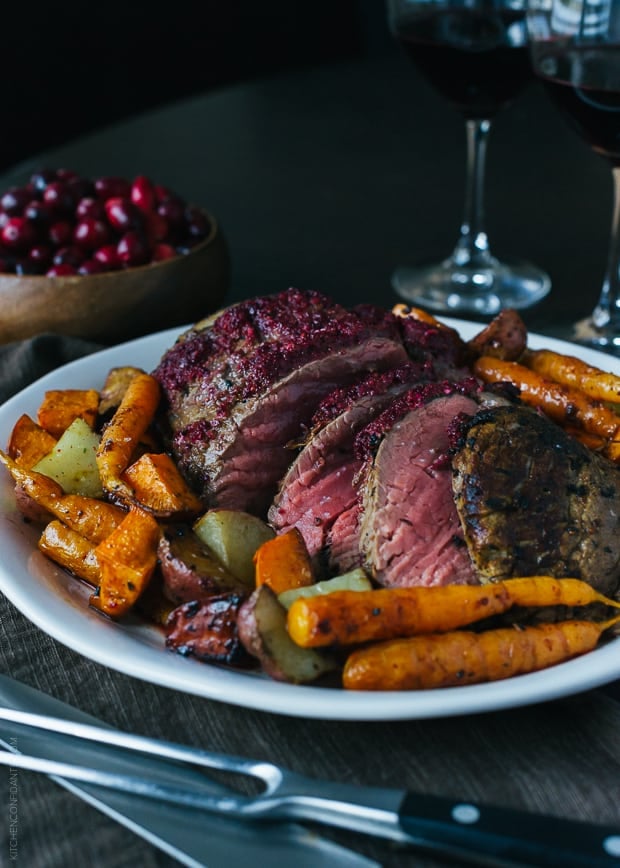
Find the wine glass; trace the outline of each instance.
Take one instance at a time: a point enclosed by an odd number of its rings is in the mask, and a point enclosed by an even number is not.
[[[483,202],[486,148],[493,118],[499,110],[511,101],[532,77],[527,44],[525,13],[526,0],[387,0],[388,21],[391,33],[401,44],[414,64],[431,84],[465,118],[467,149],[464,215],[457,244],[451,255],[440,263],[398,268],[391,279],[395,291],[406,300],[437,311],[494,315],[503,307],[524,308],[532,305],[548,294],[551,283],[548,275],[533,265],[524,262],[504,263],[492,255],[485,226]]]
[[[569,122],[592,148],[610,162],[614,181],[614,206],[607,267],[599,299],[592,313],[585,319],[574,325],[567,336],[579,342],[620,355],[620,35],[620,0],[529,0],[527,19],[532,65],[552,99],[564,114]]]

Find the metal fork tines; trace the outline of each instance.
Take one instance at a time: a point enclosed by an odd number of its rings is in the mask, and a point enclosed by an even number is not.
[[[481,866],[541,866],[571,868],[620,868],[620,828],[570,820],[393,789],[339,783],[304,777],[272,763],[223,754],[67,720],[0,707],[0,718],[24,727],[49,730],[74,743],[76,739],[108,745],[121,752],[143,755],[147,760],[139,774],[125,774],[117,768],[113,770],[28,754],[0,751],[0,763],[127,792],[142,797],[243,820],[282,819],[306,819],[390,839]],[[214,791],[207,769],[249,777],[262,788],[258,795],[247,795],[228,788],[223,792]],[[156,758],[192,768],[192,775],[181,781],[151,774]]]

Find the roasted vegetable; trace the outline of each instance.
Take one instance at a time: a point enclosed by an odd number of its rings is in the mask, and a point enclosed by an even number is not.
[[[456,631],[381,642],[353,652],[346,661],[343,673],[343,687],[355,690],[417,690],[464,685],[499,680],[543,669],[593,650],[604,631],[620,621],[620,617],[599,624],[591,621],[573,620],[535,626],[502,628],[479,632]]]
[[[45,528],[38,542],[38,548],[48,557],[59,565],[68,570],[94,587],[98,584],[100,575],[99,564],[95,551],[95,545],[83,536],[56,520],[52,520]]]
[[[372,590],[372,583],[362,568],[358,568],[345,574],[306,586],[289,589],[278,594],[278,601],[288,609],[296,599],[328,594],[338,591],[346,591],[355,592]]]
[[[0,460],[9,470],[21,492],[44,510],[43,516],[54,516],[78,533],[95,543],[101,542],[119,525],[126,513],[118,507],[101,500],[80,495],[65,495],[59,483],[46,475],[21,468],[4,453],[0,451]]]
[[[142,369],[131,366],[122,366],[110,369],[107,375],[103,386],[99,393],[99,401],[98,410],[99,416],[104,417],[119,406],[124,396],[131,381],[136,375],[145,373]]]
[[[103,492],[97,464],[96,455],[99,444],[99,437],[82,418],[76,418],[63,433],[50,452],[34,465],[33,470],[46,475],[58,482],[65,493],[74,493],[96,498],[102,496]]]
[[[594,400],[620,403],[620,376],[606,372],[596,367],[589,365],[576,357],[559,353],[546,349],[535,350],[527,349],[521,358],[521,362],[534,371],[546,378],[567,386],[578,389]]]
[[[286,624],[286,609],[279,603],[275,594],[268,585],[262,585],[253,592],[249,599],[244,602],[239,611],[237,625],[239,636],[246,650],[260,661],[263,670],[275,680],[296,683],[305,683],[313,681],[321,676],[338,668],[337,661],[327,652],[301,648],[288,635]]]
[[[290,589],[312,585],[314,581],[314,568],[303,537],[297,528],[293,528],[263,543],[257,550],[254,556],[256,586],[267,584],[277,594]]]
[[[65,430],[78,418],[83,419],[90,428],[94,428],[97,418],[99,399],[99,393],[93,389],[84,390],[72,389],[47,391],[37,413],[37,420],[38,424],[56,438],[60,437]]]
[[[225,509],[211,509],[198,519],[193,526],[195,532],[231,573],[244,582],[250,591],[255,587],[255,570],[253,558],[256,551],[266,541],[275,537],[273,529],[260,519],[248,513]]]
[[[178,604],[193,601],[203,601],[213,596],[225,593],[247,594],[250,590],[245,583],[231,573],[193,531],[189,526],[182,524],[174,524],[165,526],[158,548],[158,555],[164,582],[164,591],[169,598]]]
[[[235,594],[223,594],[202,602],[194,601],[186,603],[174,609],[169,616],[166,625],[167,633],[166,646],[185,656],[192,656],[204,662],[214,662],[240,666],[248,666],[255,661],[247,652],[238,635],[237,626],[238,611],[246,597]]]
[[[412,636],[423,633],[446,632],[507,611],[514,606],[529,608],[543,608],[555,606],[583,607],[597,602],[620,609],[620,604],[598,593],[586,583],[575,579],[557,579],[545,576],[511,579],[481,586],[459,585],[381,589],[364,592],[344,591],[320,597],[300,598],[290,606],[287,622],[289,633],[296,643],[304,647],[360,644],[365,642]]]
[[[90,599],[90,604],[111,617],[119,617],[127,613],[137,600],[150,581],[157,563],[157,549],[160,533],[159,525],[152,515],[132,505],[121,524],[102,542],[95,548],[95,554],[100,567],[100,578],[98,587]]]
[[[103,490],[112,497],[126,503],[133,502],[133,493],[129,485],[122,479],[122,475],[131,462],[133,454],[139,443],[141,438],[151,424],[158,406],[160,395],[159,385],[155,378],[145,373],[140,373],[132,378],[114,415],[104,430],[96,456],[99,473]]]
[[[56,443],[56,438],[40,426],[28,414],[23,414],[18,420],[12,430],[7,447],[8,455],[20,466],[27,469],[32,468],[35,464],[52,450]]]
[[[132,490],[132,496],[135,501],[158,517],[167,518],[174,516],[194,516],[203,510],[203,504],[194,492],[188,486],[177,467],[167,453],[145,453],[124,471],[122,478]]]
[[[527,339],[527,330],[523,321],[517,312],[511,309],[505,309],[498,314],[487,326],[471,339],[467,343],[469,350],[476,356],[484,356],[508,360],[518,360],[526,347]]]
[[[612,460],[620,460],[620,418],[603,404],[591,398],[579,389],[557,383],[547,379],[524,365],[485,356],[478,359],[473,366],[474,373],[486,382],[512,382],[519,390],[521,400],[530,406],[541,409],[554,421],[559,424],[582,428],[585,432],[599,436],[605,441],[604,453]]]

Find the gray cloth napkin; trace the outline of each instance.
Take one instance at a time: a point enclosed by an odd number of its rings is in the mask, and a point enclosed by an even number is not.
[[[81,339],[50,334],[43,334],[24,341],[10,343],[0,347],[0,404],[30,383],[56,368],[64,364],[103,348],[101,344]]]

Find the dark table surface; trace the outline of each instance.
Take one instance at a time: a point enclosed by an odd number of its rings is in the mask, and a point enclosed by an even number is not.
[[[461,216],[465,159],[463,122],[420,81],[400,56],[335,66],[225,89],[158,110],[45,154],[0,179],[3,188],[41,165],[64,165],[88,175],[145,173],[208,208],[219,218],[231,248],[233,275],[228,301],[296,286],[324,291],[344,303],[375,302],[390,305],[398,300],[389,284],[394,265],[447,254],[455,242]],[[446,719],[370,722],[306,720],[189,696],[110,671],[53,641],[4,600],[0,602],[1,670],[123,728],[279,762],[312,775],[414,789],[577,818],[620,823],[620,706],[612,690],[595,690],[535,706]],[[492,246],[499,256],[526,258],[547,269],[554,283],[550,297],[523,316],[532,329],[543,331],[585,315],[595,303],[604,270],[611,211],[611,171],[567,127],[535,85],[498,117],[489,148],[487,219]],[[169,865],[171,860],[46,780],[20,774],[19,864],[55,868],[72,862],[102,868]],[[2,389],[5,397],[42,371],[95,347],[68,342],[59,348],[44,341],[6,348],[0,356]],[[394,846],[340,833],[336,837],[387,866],[440,866],[440,860],[405,852]],[[6,821],[0,828],[5,865],[9,835]]]

